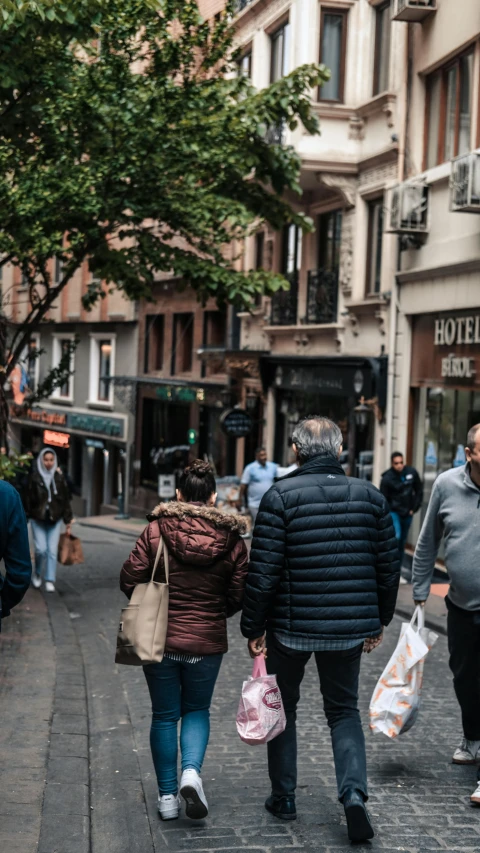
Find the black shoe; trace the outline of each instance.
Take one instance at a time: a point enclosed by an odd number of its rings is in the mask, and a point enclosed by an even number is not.
[[[265,807],[271,814],[280,819],[287,820],[295,820],[297,816],[296,812],[295,799],[294,797],[276,797],[272,795],[265,801]]]
[[[374,838],[374,831],[362,796],[357,790],[348,790],[343,798],[343,803],[347,822],[348,836],[351,841],[356,842],[361,842]]]

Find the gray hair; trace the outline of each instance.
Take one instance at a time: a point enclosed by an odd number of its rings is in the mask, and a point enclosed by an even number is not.
[[[292,443],[295,444],[300,461],[305,462],[316,455],[329,453],[337,457],[343,442],[342,433],[338,425],[326,417],[314,415],[303,418],[293,430]]]
[[[470,449],[471,452],[474,452],[476,443],[477,434],[480,429],[480,423],[476,423],[478,424],[472,426],[469,431],[467,437],[467,442],[466,446]]]

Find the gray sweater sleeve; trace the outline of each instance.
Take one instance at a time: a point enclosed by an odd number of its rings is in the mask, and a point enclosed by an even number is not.
[[[412,579],[414,600],[424,601],[428,598],[436,559],[444,531],[439,512],[441,504],[441,484],[437,481],[434,485],[426,514],[416,547],[413,562],[413,572]]]

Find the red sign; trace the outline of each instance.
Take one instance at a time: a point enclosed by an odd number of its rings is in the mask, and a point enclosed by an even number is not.
[[[69,442],[70,436],[67,434],[50,430],[44,430],[43,439],[44,444],[47,445],[64,448],[68,449],[70,445]]]

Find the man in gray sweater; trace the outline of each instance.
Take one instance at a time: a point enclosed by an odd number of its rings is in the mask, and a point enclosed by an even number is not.
[[[417,544],[413,564],[413,593],[415,602],[424,605],[429,593],[437,554],[443,536],[445,547],[445,561],[451,582],[446,600],[448,611],[447,631],[450,656],[449,664],[452,672],[455,691],[461,709],[464,739],[453,755],[453,763],[480,765],[480,424],[476,424],[468,432],[466,449],[467,465],[441,473],[434,484],[427,512]],[[480,766],[477,775],[477,787],[471,798],[472,803],[480,805]]]

